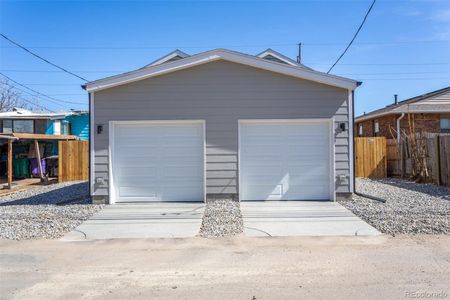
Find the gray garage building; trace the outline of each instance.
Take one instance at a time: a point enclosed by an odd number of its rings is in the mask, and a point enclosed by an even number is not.
[[[89,92],[91,115],[91,193],[95,201],[107,203],[160,201],[203,201],[208,197],[234,197],[242,201],[263,200],[334,200],[338,197],[345,197],[353,193],[352,94],[358,83],[353,80],[312,70],[270,49],[254,56],[223,49],[216,49],[190,56],[178,50],[140,69],[88,83],[84,88]]]

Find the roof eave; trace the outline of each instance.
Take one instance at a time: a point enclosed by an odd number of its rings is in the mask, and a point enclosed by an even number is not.
[[[224,60],[242,64],[299,78],[318,82],[329,85],[351,90],[356,89],[359,85],[358,81],[338,76],[328,74],[296,66],[282,64],[260,58],[221,49],[206,52],[179,60],[138,70],[107,78],[87,83],[84,88],[89,92],[93,92],[102,90],[117,86],[176,71],[218,60]]]

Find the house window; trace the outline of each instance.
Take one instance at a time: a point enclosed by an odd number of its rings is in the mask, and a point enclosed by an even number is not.
[[[359,125],[358,131],[358,135],[361,136],[363,135],[363,125]]]
[[[379,122],[377,121],[375,121],[374,126],[374,131],[375,133],[379,133]]]
[[[3,120],[2,123],[2,132],[5,133],[34,133],[34,120]]]
[[[34,133],[34,121],[32,120],[13,120],[13,132],[16,133]]]
[[[450,116],[444,116],[446,117],[441,117],[440,122],[440,128],[441,132],[448,133],[450,133]]]
[[[13,131],[13,129],[12,120],[3,120],[3,133],[12,133]]]
[[[62,121],[61,124],[61,134],[64,135],[70,135],[71,133],[70,123],[65,121]]]

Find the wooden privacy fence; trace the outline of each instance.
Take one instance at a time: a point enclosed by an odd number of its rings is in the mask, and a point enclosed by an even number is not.
[[[79,180],[88,180],[89,168],[89,145],[87,141],[59,141],[58,175],[59,175],[58,179],[60,183],[61,182]]]
[[[437,134],[424,137],[426,140],[426,158],[429,176],[428,180],[440,185],[450,186],[450,135]],[[387,143],[388,176],[396,176],[407,177],[411,176],[412,166],[410,147],[406,141],[402,141],[398,146],[396,140],[390,138]]]
[[[387,167],[386,144],[386,139],[383,137],[359,137],[355,139],[355,149],[356,177],[363,177],[380,178],[387,177]]]

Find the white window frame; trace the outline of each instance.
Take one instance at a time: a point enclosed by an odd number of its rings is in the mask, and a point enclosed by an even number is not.
[[[379,121],[377,120],[375,121],[374,122],[374,133],[378,133],[380,132]]]
[[[440,130],[450,130],[450,115],[442,115],[440,118]],[[446,120],[448,123],[448,127],[443,127],[443,120]]]

